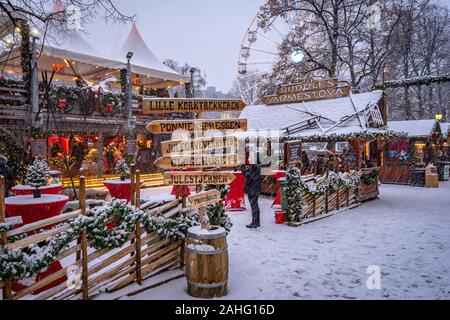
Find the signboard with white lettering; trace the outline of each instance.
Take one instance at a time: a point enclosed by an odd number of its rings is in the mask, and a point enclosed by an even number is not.
[[[193,210],[219,202],[221,200],[220,196],[220,192],[216,190],[209,190],[211,191],[202,192],[188,197],[189,202],[190,204],[190,208]]]
[[[195,153],[203,151],[224,151],[224,149],[230,151],[236,148],[238,143],[237,138],[233,136],[227,136],[225,137],[216,137],[196,139],[187,140],[183,140],[167,141],[161,143],[162,147],[162,153],[163,157],[169,157],[173,155]]]
[[[218,185],[228,184],[232,182],[235,178],[232,172],[228,171],[203,172],[195,171],[188,171],[180,172],[164,172],[164,185],[199,185],[203,184]]]
[[[240,165],[238,162],[238,156],[235,154],[203,154],[199,155],[183,155],[179,156],[163,157],[158,159],[153,163],[157,166],[162,169],[183,168],[200,168],[231,167],[235,167]]]
[[[280,95],[296,93],[301,92],[314,91],[328,89],[332,88],[336,88],[338,84],[338,79],[326,79],[328,80],[310,81],[306,81],[299,83],[287,85],[283,85],[277,89],[277,94]]]
[[[196,113],[205,112],[215,112],[240,111],[245,108],[245,104],[240,100],[200,99],[179,99],[175,98],[155,99],[143,99],[143,114],[152,114],[175,113],[183,113],[192,112]]]
[[[351,86],[342,86],[340,87],[336,87],[328,88],[312,91],[304,91],[270,96],[266,96],[262,98],[262,102],[267,105],[272,105],[288,103],[294,103],[307,101],[318,100],[330,99],[349,96],[351,90]]]
[[[146,129],[150,132],[154,134],[171,134],[178,130],[184,130],[189,132],[215,130],[223,131],[232,130],[238,130],[247,131],[247,119],[222,119],[220,120],[159,120],[153,121],[147,125]]]

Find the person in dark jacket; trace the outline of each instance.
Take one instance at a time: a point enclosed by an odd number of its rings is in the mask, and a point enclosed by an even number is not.
[[[246,228],[256,228],[260,227],[260,211],[258,201],[259,196],[261,192],[262,179],[261,174],[261,165],[257,164],[253,164],[251,165],[241,166],[240,169],[246,178],[244,191],[247,193],[251,207],[252,213],[252,222]]]
[[[3,176],[5,180],[4,188],[5,190],[5,196],[8,197],[8,191],[13,179],[13,175],[11,170],[9,166],[7,164],[7,159],[4,155],[0,155],[0,176]]]

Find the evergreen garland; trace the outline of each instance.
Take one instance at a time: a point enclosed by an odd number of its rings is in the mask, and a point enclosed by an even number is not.
[[[294,135],[290,136],[286,136],[281,139],[281,142],[284,142],[294,140],[299,140],[303,142],[333,142],[346,141],[352,139],[371,140],[375,140],[379,138],[392,139],[402,139],[407,138],[408,134],[404,132],[398,132],[389,130],[385,132],[372,132],[367,130],[360,132],[345,134],[337,134],[323,135],[319,134],[310,136],[296,136]]]
[[[343,173],[336,174],[336,173],[330,171],[328,177],[318,183],[310,182],[306,182],[301,178],[301,174],[299,168],[288,168],[286,175],[286,183],[283,188],[284,192],[285,192],[287,204],[286,215],[289,221],[300,221],[303,206],[302,199],[303,194],[319,197],[329,192],[335,192],[340,185],[348,189],[356,188],[356,193],[358,189],[358,184],[361,179],[361,172]]]
[[[380,171],[376,170],[375,170],[370,173],[366,174],[367,173],[362,174],[360,178],[363,183],[368,186],[375,185],[373,184],[378,183],[379,178],[380,174]]]
[[[57,227],[69,224],[69,229],[50,238],[38,245],[31,245],[25,248],[10,250],[6,248],[0,249],[0,281],[8,279],[13,281],[32,276],[47,269],[57,258],[60,253],[86,228],[88,238],[92,247],[99,249],[108,248],[117,248],[126,243],[134,229],[134,224],[139,221],[148,233],[155,233],[172,241],[184,239],[188,228],[199,224],[198,215],[188,216],[184,210],[176,219],[167,219],[162,216],[150,216],[121,200],[114,200],[110,202],[104,202],[99,206],[90,209],[85,216],[80,216],[71,222],[61,224]],[[106,231],[106,224],[114,218],[117,219],[118,226],[113,229]],[[0,224],[0,231],[4,232],[11,229],[5,224]]]

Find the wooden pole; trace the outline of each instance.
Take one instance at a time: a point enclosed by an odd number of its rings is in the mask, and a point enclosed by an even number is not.
[[[131,183],[131,188],[130,203],[131,205],[135,205],[136,189],[136,180],[135,182],[136,176],[136,168],[134,164],[131,167],[131,175],[130,179]]]
[[[98,133],[97,152],[97,177],[99,178],[103,178],[103,135],[100,131],[100,133]]]
[[[141,226],[139,221],[136,222],[135,231],[135,246],[136,258],[135,262],[136,272],[136,280],[139,285],[143,284],[142,283],[141,260],[141,248],[142,244],[141,233]],[[135,201],[136,205],[136,208],[140,208],[140,171],[136,169],[136,176],[135,174],[136,182],[136,197]]]
[[[86,228],[83,228],[81,236],[81,248],[82,270],[82,292],[83,300],[89,300],[88,273],[88,264],[87,241],[87,232]],[[79,200],[81,215],[86,215],[86,194],[85,177],[81,175],[80,179],[79,190]]]
[[[317,216],[316,215],[316,196],[313,196],[313,217]]]
[[[338,184],[336,194],[336,208],[338,211],[340,207],[340,203],[339,196],[340,190],[339,190],[340,188]]]
[[[6,218],[5,215],[5,180],[3,176],[0,176],[0,223],[4,223]],[[7,279],[8,280],[4,280],[3,294],[3,298],[7,300],[12,300],[11,280]],[[1,242],[2,248],[6,248],[7,244],[7,232],[2,232],[1,235]]]
[[[187,204],[186,190],[187,186],[188,185],[183,185],[182,188],[182,208],[186,208]]]
[[[328,213],[329,211],[329,191],[326,191],[325,198],[325,212]]]
[[[349,188],[346,188],[346,204],[348,208],[349,205]]]
[[[359,139],[356,139],[357,158],[357,166],[356,170],[359,171],[361,170],[361,156],[360,143]]]

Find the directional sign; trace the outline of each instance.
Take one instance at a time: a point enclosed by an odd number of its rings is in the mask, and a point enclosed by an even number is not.
[[[164,172],[164,185],[197,185],[206,184],[217,185],[230,184],[235,178],[232,172],[228,171],[205,172],[192,171],[188,171],[184,172]]]
[[[175,99],[171,98],[161,99],[155,99],[143,99],[143,114],[152,114],[175,113],[183,113],[190,112],[188,113],[213,112],[240,111],[245,108],[245,104],[240,100],[232,99],[234,100],[208,99]]]
[[[161,120],[153,121],[147,125],[146,129],[150,132],[154,134],[171,134],[177,130],[184,130],[189,132],[215,130],[223,131],[230,130],[238,130],[247,131],[247,119],[221,119],[219,120]]]
[[[234,167],[239,166],[238,161],[238,156],[235,154],[221,154],[217,155],[213,154],[204,154],[200,155],[187,155],[167,157],[160,158],[153,162],[155,165],[162,169],[183,168],[204,168],[227,167]]]
[[[190,204],[191,209],[193,210],[212,204],[219,202],[221,199],[221,195],[219,191],[217,190],[209,190],[211,191],[202,192],[188,197]]]
[[[310,81],[306,81],[293,84],[285,85],[280,86],[277,90],[277,94],[279,95],[295,93],[302,92],[310,91],[314,91],[326,89],[333,88],[337,87],[338,83],[338,79],[325,79],[327,80]]]
[[[313,91],[308,91],[292,93],[285,94],[279,95],[266,96],[262,98],[262,102],[267,105],[272,105],[288,103],[293,103],[306,101],[319,100],[329,99],[349,96],[351,90],[351,86],[341,86],[343,87],[338,87],[322,89]]]
[[[186,140],[166,141],[161,143],[162,147],[162,153],[163,157],[169,157],[180,153],[187,154],[191,153],[191,154],[204,151],[213,151],[211,150],[221,151],[225,148],[228,150],[230,150],[237,146],[238,142],[236,137],[232,136],[227,136],[225,137],[212,137],[197,139]]]

